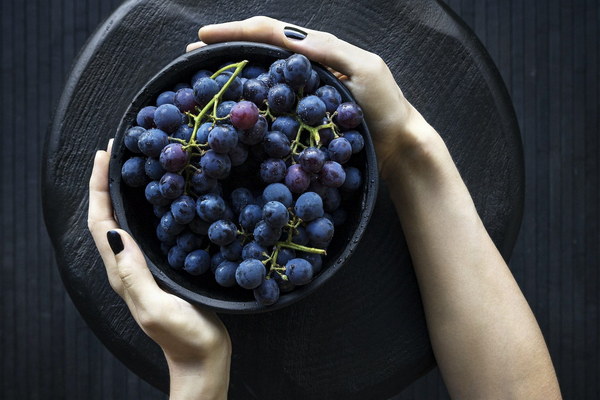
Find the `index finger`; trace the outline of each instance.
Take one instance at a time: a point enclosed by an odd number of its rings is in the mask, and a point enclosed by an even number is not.
[[[207,44],[235,40],[259,42],[280,46],[304,55],[313,60],[330,67],[350,77],[356,72],[361,70],[361,63],[367,63],[373,54],[336,37],[329,33],[304,28],[268,17],[260,16],[244,20],[204,26],[198,32],[200,39]],[[305,34],[304,38],[300,39]]]

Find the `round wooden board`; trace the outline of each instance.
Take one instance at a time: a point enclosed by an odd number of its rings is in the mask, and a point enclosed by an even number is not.
[[[87,228],[87,185],[95,150],[106,147],[136,91],[158,71],[183,52],[186,44],[195,40],[199,25],[264,14],[314,29],[327,30],[348,41],[380,54],[388,63],[405,94],[443,136],[474,199],[481,216],[492,237],[507,259],[512,249],[521,222],[524,181],[521,142],[514,112],[503,84],[487,53],[469,30],[443,5],[435,1],[397,1],[329,2],[305,0],[300,8],[293,2],[180,0],[176,1],[138,0],[126,2],[101,26],[82,51],[69,78],[48,135],[44,164],[44,213],[65,285],[81,314],[103,343],[134,372],[165,392],[168,388],[168,373],[162,352],[136,325],[122,301],[111,291],[104,269]],[[394,395],[435,365],[427,334],[419,292],[402,232],[386,188],[382,183],[373,217],[364,238],[350,262],[326,285],[298,304],[276,311],[255,315],[221,315],[233,339],[233,354],[230,399],[385,399]]]

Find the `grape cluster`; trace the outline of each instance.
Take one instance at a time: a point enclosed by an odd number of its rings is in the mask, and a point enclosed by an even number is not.
[[[347,213],[341,206],[362,184],[362,170],[349,164],[352,156],[364,148],[364,138],[356,129],[363,117],[361,108],[353,102],[343,102],[339,91],[330,85],[321,85],[319,76],[305,56],[295,54],[276,61],[267,68],[244,61],[224,64],[215,72],[200,69],[191,79],[190,84],[181,83],[157,96],[156,105],[148,105],[138,112],[135,124],[124,133],[124,145],[130,151],[121,171],[122,180],[126,185],[142,189],[157,218],[156,235],[170,267],[195,275],[211,272],[218,284],[224,287],[239,286],[253,291],[255,299],[262,305],[271,305],[278,301],[280,294],[309,283],[319,272],[336,227],[344,223]]]

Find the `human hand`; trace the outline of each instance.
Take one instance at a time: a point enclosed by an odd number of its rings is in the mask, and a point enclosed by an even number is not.
[[[93,170],[89,183],[89,199],[88,226],[106,268],[110,285],[126,303],[133,317],[143,331],[161,347],[164,353],[169,367],[171,383],[171,399],[183,398],[226,399],[228,385],[231,353],[231,342],[226,328],[214,313],[199,309],[182,299],[164,291],[158,286],[148,268],[143,254],[131,236],[126,232],[120,229],[113,215],[108,185],[108,170],[112,140],[108,144],[108,151],[98,151],[95,157]]]
[[[418,146],[426,136],[434,132],[416,109],[407,101],[386,64],[378,55],[359,48],[340,39],[329,33],[302,28],[274,19],[260,16],[238,21],[204,26],[197,32],[201,41],[188,45],[187,52],[211,43],[240,40],[244,41],[263,42],[282,47],[303,55],[330,68],[335,75],[341,78],[362,108],[369,126],[378,160],[380,171],[384,177],[396,168],[392,160],[397,159],[398,155]]]

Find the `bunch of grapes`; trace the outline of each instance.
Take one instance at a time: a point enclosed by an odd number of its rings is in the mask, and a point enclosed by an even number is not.
[[[226,64],[215,72],[200,70],[192,78],[190,84],[181,83],[157,96],[156,106],[146,106],[137,113],[136,125],[126,131],[123,142],[132,155],[123,163],[121,174],[125,185],[142,189],[157,218],[156,235],[170,267],[195,275],[211,272],[219,285],[226,287],[239,286],[252,291],[259,304],[270,305],[278,301],[280,294],[309,283],[319,272],[336,227],[344,223],[347,213],[341,206],[345,198],[362,187],[361,169],[349,165],[349,159],[364,148],[364,138],[355,128],[362,122],[362,109],[355,103],[342,101],[340,93],[332,86],[320,84],[320,79],[307,57],[295,54],[275,62],[267,68],[244,61]]]

